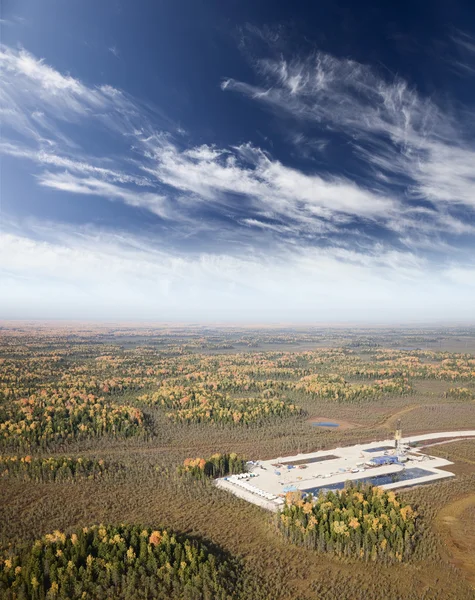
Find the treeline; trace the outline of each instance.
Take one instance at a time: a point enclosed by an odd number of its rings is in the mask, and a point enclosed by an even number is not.
[[[463,388],[451,388],[445,393],[445,397],[457,400],[463,400],[470,401],[475,399],[475,392],[473,389]]]
[[[406,351],[400,350],[380,349],[372,356],[376,362],[363,364],[350,371],[349,374],[357,374],[363,377],[377,377],[387,373],[387,369],[396,370],[401,376],[422,379],[430,379],[452,381],[475,381],[475,357],[471,354],[467,354],[421,350]]]
[[[219,478],[231,474],[242,473],[246,471],[246,460],[234,453],[224,454],[217,453],[207,459],[199,458],[187,458],[184,462],[178,469],[179,474],[189,474],[199,479],[210,478]]]
[[[336,375],[310,375],[303,378],[298,382],[294,386],[296,390],[302,391],[314,397],[342,402],[356,402],[374,399],[386,394],[406,395],[412,393],[412,387],[406,378],[400,378],[378,379],[372,385],[356,384],[348,383],[342,376]]]
[[[253,398],[232,398],[224,395],[219,398],[214,398],[204,405],[182,408],[174,412],[167,413],[167,417],[173,422],[182,423],[215,423],[248,425],[259,424],[274,418],[282,418],[288,416],[301,414],[301,408],[283,399],[261,397]]]
[[[318,551],[332,554],[342,557],[358,557],[368,561],[401,562],[409,559],[414,551],[418,538],[419,514],[392,491],[385,491],[378,487],[358,485],[336,492],[321,493],[315,500],[311,495],[304,499],[299,492],[287,494],[287,501],[282,511],[277,518],[277,525],[282,534],[293,543],[316,549]]]
[[[54,456],[46,458],[26,456],[22,457],[14,456],[4,456],[0,455],[0,479],[5,478],[13,477],[25,480],[38,482],[73,481],[83,478],[92,479],[102,478],[110,469],[110,465],[103,460],[85,458],[55,457]],[[123,471],[123,467],[118,464],[114,464],[112,468],[114,475]]]
[[[475,360],[471,355],[417,351],[375,350],[367,362],[350,349],[321,349],[299,352],[254,352],[231,354],[200,354],[183,349],[175,351],[141,346],[126,349],[112,344],[94,344],[84,336],[68,346],[62,336],[42,339],[33,337],[13,340],[6,353],[0,350],[0,447],[29,451],[34,448],[45,449],[57,444],[105,435],[125,437],[146,434],[140,404],[164,408],[169,422],[183,424],[213,424],[254,426],[303,414],[298,398],[305,402],[310,398],[346,403],[356,403],[376,400],[386,395],[409,395],[413,390],[409,378],[475,381]],[[114,402],[114,396],[123,396],[125,392],[138,395],[130,402],[140,407]],[[468,391],[451,392],[453,399],[469,400]],[[206,336],[195,338],[198,345],[208,342]],[[364,381],[350,383],[354,377]]]
[[[233,566],[216,551],[212,551],[203,543],[164,530],[122,525],[116,527],[100,525],[78,530],[71,534],[56,531],[35,542],[32,546],[16,552],[11,549],[4,550],[0,559],[0,596],[6,600],[82,599],[167,600],[230,600],[237,597],[236,589],[237,577]]]
[[[54,444],[92,437],[106,435],[127,437],[144,433],[143,415],[139,408],[115,404],[102,398],[98,398],[91,394],[86,395],[71,391],[69,394],[42,394],[0,404],[0,446],[23,449],[36,448],[45,449]]]
[[[285,399],[276,398],[274,390],[266,390],[257,397],[234,397],[214,391],[208,391],[180,386],[164,387],[155,392],[137,397],[139,402],[150,405],[157,405],[174,410],[166,413],[167,418],[173,422],[190,424],[195,423],[216,423],[249,425],[263,422],[273,418],[301,414],[301,410],[298,406]]]

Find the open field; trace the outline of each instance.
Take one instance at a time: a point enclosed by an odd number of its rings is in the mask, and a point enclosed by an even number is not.
[[[445,441],[435,446],[431,446],[430,451],[433,455],[437,455],[452,461],[460,461],[465,462],[468,464],[475,465],[475,443],[469,439],[463,439],[465,440],[449,441]]]
[[[441,510],[437,517],[436,523],[444,538],[449,559],[454,565],[464,571],[465,575],[475,591],[475,494],[469,494],[469,495],[450,503]]]
[[[464,440],[428,447],[426,453],[455,464],[440,468],[455,472],[456,477],[402,492],[423,516],[424,529],[416,552],[409,562],[390,566],[348,558],[342,560],[289,544],[277,531],[272,514],[206,482],[177,475],[177,468],[187,458],[234,452],[248,459],[269,460],[391,439],[398,419],[403,421],[403,436],[475,428],[475,404],[469,399],[447,396],[448,389],[474,387],[475,332],[459,329],[451,331],[332,329],[317,330],[213,328],[101,328],[90,326],[54,328],[4,324],[0,332],[0,439],[2,456],[69,459],[67,465],[86,457],[95,468],[102,461],[100,477],[74,476],[57,461],[58,475],[52,480],[27,480],[24,468],[0,477],[0,545],[29,543],[57,529],[66,532],[96,524],[132,523],[154,528],[164,527],[203,539],[239,560],[248,586],[255,600],[393,598],[444,600],[467,600],[475,597],[469,581],[461,576],[468,566],[447,553],[447,531],[440,529],[437,515],[447,506],[475,492],[475,441]],[[309,420],[339,422],[340,428],[314,427]],[[459,355],[450,351],[451,344],[465,346]],[[472,516],[468,506],[460,512],[465,520]]]
[[[411,431],[434,431],[438,429],[443,430],[450,426],[456,429],[470,428],[475,412],[475,403],[471,402],[464,404],[441,404],[418,407],[401,416],[402,425],[404,429],[411,429]]]

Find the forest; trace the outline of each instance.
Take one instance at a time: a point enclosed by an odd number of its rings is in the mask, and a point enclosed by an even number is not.
[[[391,491],[387,492],[377,486],[347,486],[342,492],[321,493],[315,500],[311,494],[304,499],[299,492],[288,492],[285,506],[277,518],[277,525],[284,536],[294,543],[304,545],[322,552],[334,554],[338,556],[359,557],[365,560],[392,562],[407,560],[413,553],[418,536],[418,513],[400,497]]]
[[[288,495],[282,511],[277,516],[215,487],[213,479],[246,470],[246,462],[388,438],[400,418],[405,435],[475,428],[475,330],[464,328],[267,328],[175,326],[4,324],[0,329],[0,596],[8,598],[210,598],[273,600],[407,598],[411,600],[466,600],[474,598],[475,531],[461,525],[471,521],[475,504],[475,440],[460,440],[431,447],[426,450],[454,461],[455,479],[393,493],[372,487],[349,488],[313,498]],[[463,542],[465,560],[457,554],[461,529],[465,531]],[[332,429],[316,426],[323,419],[340,425]]]
[[[3,567],[0,582],[3,598],[60,598],[66,600],[70,598],[159,598],[164,600],[173,597],[195,600],[202,598],[224,600],[235,592],[235,576],[232,566],[208,550],[204,544],[185,538],[181,539],[164,529],[154,530],[137,526],[99,526],[81,528],[68,535],[60,531],[55,531],[36,541],[33,546],[18,555],[7,551],[2,558]]]
[[[72,481],[84,478],[93,479],[100,478],[112,473],[116,478],[122,470],[121,465],[116,463],[112,465],[101,459],[92,459],[85,457],[72,458],[68,457],[52,456],[44,458],[28,456],[11,456],[1,455],[0,460],[0,478],[10,477],[38,482],[55,481]]]
[[[183,474],[189,474],[198,479],[206,477],[217,478],[230,474],[244,473],[247,469],[246,461],[242,457],[238,457],[235,453],[225,454],[216,453],[208,459],[200,458],[199,457],[194,459],[188,458],[178,467],[178,473]]]

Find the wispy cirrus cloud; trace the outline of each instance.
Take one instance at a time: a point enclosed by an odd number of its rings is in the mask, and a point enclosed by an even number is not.
[[[400,78],[384,79],[371,68],[348,59],[341,59],[322,53],[315,53],[308,57],[286,60],[281,57],[257,60],[258,85],[227,78],[222,84],[222,90],[238,92],[292,119],[309,122],[347,138],[353,149],[355,157],[360,157],[362,169],[372,169],[368,174],[384,182],[403,185],[409,198],[425,200],[432,203],[435,209],[452,205],[463,205],[473,210],[475,206],[473,166],[475,155],[475,147],[471,130],[475,107],[467,108],[458,114],[448,108],[444,110],[430,98],[424,98]]]
[[[225,210],[236,218],[236,225],[255,221],[291,225],[302,232],[332,230],[354,219],[369,220],[397,232],[405,222],[410,226],[415,211],[405,206],[400,197],[384,185],[384,178],[377,178],[363,186],[340,174],[311,173],[288,167],[251,144],[222,148],[206,145],[186,147],[154,128],[150,115],[135,101],[109,85],[88,86],[72,76],[62,74],[25,51],[2,48],[0,63],[8,83],[5,104],[13,117],[6,121],[17,125],[24,137],[36,143],[36,149],[5,141],[0,151],[74,174],[67,177],[64,172],[39,178],[41,184],[71,192],[101,194],[131,203],[135,193],[135,206],[151,207],[150,195],[126,188],[111,195],[109,186],[91,185],[90,176],[118,185],[155,187],[155,195],[178,197],[186,211],[186,195],[192,196],[189,205],[199,198],[217,211]],[[454,149],[446,142],[455,136],[453,124],[444,121],[438,109],[429,101],[423,101],[401,80],[385,83],[367,67],[351,61],[320,54],[302,61],[261,60],[258,72],[274,84],[270,89],[228,80],[222,88],[239,90],[301,119],[317,121],[351,136],[356,150],[366,163],[388,178],[411,178],[408,192],[431,201],[456,201],[468,204],[473,200],[467,185],[471,178],[470,165],[473,155],[462,147]],[[133,163],[116,156],[114,168],[101,165],[100,160],[82,155],[74,140],[68,148],[66,133],[62,131],[61,121],[77,120],[90,124],[98,120],[130,143],[134,159]],[[45,147],[46,122],[55,138]],[[430,137],[436,123],[441,142]],[[239,209],[242,204],[252,213],[243,217]],[[441,220],[431,218],[435,229]],[[434,160],[422,160],[429,152]],[[184,216],[177,206],[176,217]],[[37,108],[32,113],[29,109],[33,103]],[[81,186],[79,176],[87,178]]]
[[[69,74],[63,74],[25,50],[0,46],[0,72],[5,83],[0,90],[0,103],[4,117],[4,127],[14,130],[26,139],[32,139],[50,145],[68,140],[65,130],[65,124],[72,123],[80,124],[89,123],[89,126],[102,127],[106,131],[128,137],[132,140],[136,134],[150,134],[153,128],[150,117],[171,127],[175,125],[159,110],[150,111],[137,100],[109,84],[89,85]],[[75,141],[69,140],[71,146],[78,146]]]
[[[121,57],[120,56],[120,53],[118,48],[114,45],[110,47],[109,46],[108,51],[117,58]]]
[[[465,32],[460,30],[456,30],[456,31],[451,37],[451,39],[458,47],[471,54],[475,54],[475,38]]]
[[[42,186],[65,192],[84,195],[97,196],[114,200],[121,200],[127,205],[139,208],[145,208],[163,218],[166,218],[170,216],[166,198],[157,194],[146,192],[132,191],[92,176],[76,176],[66,171],[62,173],[57,173],[45,172],[38,177],[39,184]]]
[[[42,115],[54,113],[54,121],[71,121],[83,116],[107,109],[114,95],[99,88],[89,88],[78,80],[69,75],[64,75],[24,50],[17,51],[3,46],[0,52],[0,68],[6,84],[2,88],[0,95],[2,109],[7,117],[5,121],[8,126],[29,137],[34,136],[40,141],[44,128],[33,118],[39,104],[42,108]]]
[[[76,237],[71,231],[41,240],[42,232],[5,233],[1,267],[10,279],[64,281],[72,293],[80,285],[105,301],[111,293],[124,299],[122,308],[126,313],[136,300],[149,311],[189,305],[189,297],[198,297],[200,304],[218,309],[223,303],[232,308],[259,306],[263,314],[272,301],[282,308],[328,311],[345,303],[350,289],[357,305],[351,318],[370,314],[399,290],[404,290],[407,315],[410,301],[429,302],[438,292],[443,303],[464,272],[469,275],[474,269],[456,239],[473,240],[473,162],[475,148],[455,115],[442,110],[432,99],[423,98],[402,79],[385,80],[367,66],[322,54],[288,60],[273,58],[257,61],[258,84],[226,79],[222,90],[239,92],[285,116],[288,127],[286,138],[322,155],[334,134],[342,138],[362,168],[358,176],[338,165],[290,165],[250,142],[221,146],[190,142],[190,136],[177,128],[164,126],[164,120],[137,100],[107,84],[92,85],[58,71],[27,52],[3,47],[0,53],[0,68],[6,84],[0,92],[3,119],[7,124],[0,153],[33,164],[36,184],[59,193],[102,198],[148,212],[167,222],[167,236],[132,238],[127,232],[105,238],[104,232]],[[109,143],[103,153],[92,151],[84,139],[84,130],[96,130]],[[312,123],[304,137],[291,124]],[[12,287],[21,295],[23,287],[17,281]],[[433,273],[437,268],[443,273],[440,283]],[[105,276],[103,264],[112,266]]]
[[[37,178],[41,185],[65,192],[94,195],[122,201],[131,206],[141,207],[180,222],[196,217],[200,203],[208,209],[210,219],[219,222],[233,220],[236,239],[239,229],[257,228],[306,239],[310,236],[332,231],[354,218],[388,222],[388,216],[397,214],[400,201],[375,189],[364,189],[346,177],[304,173],[286,166],[250,143],[228,148],[218,148],[210,145],[184,146],[180,135],[174,142],[173,137],[154,127],[153,116],[121,91],[107,85],[89,86],[70,75],[64,75],[25,51],[3,48],[0,57],[0,65],[9,84],[4,100],[10,111],[9,122],[21,136],[21,140],[4,140],[0,152],[31,161],[48,170]],[[117,155],[106,160],[88,155],[81,147],[81,138],[71,138],[71,129],[62,125],[71,121],[93,128],[97,123],[122,138],[129,147],[129,156]],[[165,211],[166,199],[174,201],[173,211]],[[150,193],[135,189],[150,186]]]
[[[247,144],[228,149],[203,146],[181,151],[174,145],[165,140],[151,149],[154,166],[146,171],[164,184],[186,192],[191,192],[209,200],[217,199],[221,194],[234,194],[248,198],[265,213],[272,212],[281,217],[296,217],[303,220],[313,217],[330,217],[335,213],[371,218],[380,217],[397,210],[398,202],[389,197],[361,188],[343,177],[322,177],[316,174],[305,174],[298,170],[287,167],[251,144]]]
[[[86,175],[93,175],[111,181],[124,184],[131,183],[141,187],[149,187],[153,186],[152,182],[147,178],[143,176],[139,176],[95,165],[79,158],[73,159],[64,155],[60,155],[41,149],[34,150],[27,147],[5,142],[0,142],[0,153],[22,159],[30,160],[42,166],[53,167]]]

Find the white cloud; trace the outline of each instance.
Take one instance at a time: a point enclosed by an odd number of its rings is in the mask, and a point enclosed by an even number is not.
[[[462,290],[467,287],[472,288],[472,294],[475,289],[475,265],[464,267],[458,266],[454,266],[448,269],[445,275],[451,280],[462,287]]]
[[[9,121],[10,125],[18,125],[29,120],[28,113],[32,114],[40,103],[45,111],[54,111],[56,119],[70,120],[85,115],[90,111],[103,109],[107,107],[107,100],[99,90],[89,88],[71,76],[62,74],[24,50],[16,51],[3,46],[0,51],[0,71],[6,83],[2,89],[1,96],[2,106],[7,107],[15,114],[16,122]],[[21,127],[20,132],[30,133],[28,128],[25,132]],[[34,129],[33,123],[30,128]]]
[[[267,230],[274,231],[278,233],[292,232],[292,229],[290,227],[273,223],[260,221],[261,220],[251,218],[247,218],[242,220],[242,222],[250,227],[255,227],[261,229]]]
[[[132,183],[138,186],[152,186],[151,181],[145,177],[137,176],[111,169],[97,166],[81,160],[77,160],[40,149],[38,150],[32,150],[27,147],[23,147],[9,143],[0,143],[0,154],[5,154],[18,158],[32,160],[38,164],[67,170],[87,175],[91,174],[118,183]]]
[[[454,280],[465,276],[453,270],[432,275],[427,271],[426,264],[409,253],[381,251],[370,256],[351,251],[328,249],[324,251],[301,249],[283,258],[254,255],[234,257],[204,253],[193,257],[163,251],[134,238],[85,232],[61,232],[56,229],[50,232],[50,242],[41,241],[8,232],[0,239],[0,269],[7,284],[1,301],[2,313],[8,317],[23,315],[35,316],[68,315],[72,309],[80,316],[93,314],[98,317],[146,318],[165,319],[169,318],[218,320],[223,318],[237,320],[251,313],[254,320],[287,319],[291,321],[336,319],[346,321],[363,319],[368,321],[442,318],[447,304],[458,309],[457,319],[471,318],[475,288],[453,297],[461,286]]]
[[[131,191],[127,189],[94,177],[78,177],[66,171],[59,173],[52,173],[46,172],[38,177],[40,185],[54,189],[79,194],[92,195],[99,196],[110,199],[117,199],[121,200],[128,205],[141,208],[145,208],[162,217],[166,218],[168,215],[166,198],[157,194],[144,192]]]
[[[116,46],[112,46],[108,48],[108,51],[112,54],[117,58],[121,57],[120,56],[120,53],[117,47]]]
[[[419,218],[391,194],[383,191],[383,184],[392,177],[409,176],[413,179],[412,194],[440,204],[457,203],[475,206],[472,190],[473,178],[471,172],[474,154],[465,148],[450,146],[448,142],[455,130],[431,101],[423,101],[401,80],[385,83],[369,68],[349,60],[341,60],[321,53],[302,61],[267,60],[259,62],[259,71],[272,83],[272,87],[258,88],[230,80],[222,87],[240,90],[299,118],[310,119],[350,134],[360,146],[356,150],[366,162],[379,170],[381,176],[369,190],[342,176],[303,172],[287,166],[249,143],[225,149],[209,145],[180,148],[167,136],[154,129],[147,114],[139,104],[109,84],[90,87],[70,75],[64,75],[25,51],[3,47],[0,53],[0,65],[7,83],[3,91],[6,121],[35,144],[19,146],[5,140],[0,151],[60,171],[38,177],[41,184],[76,193],[102,194],[164,214],[157,197],[181,194],[180,209],[190,208],[199,197],[215,210],[236,217],[236,226],[243,221],[242,210],[247,207],[251,212],[247,217],[262,222],[263,217],[283,222],[297,234],[330,231],[354,218],[369,220],[404,235],[419,225]],[[93,127],[95,120],[132,143],[136,167],[152,176],[155,180],[131,172],[130,157],[116,157],[111,168],[103,159],[84,156],[62,129],[60,121],[78,119]],[[439,208],[427,216],[433,231],[448,229],[453,233],[465,230],[463,222]],[[112,188],[91,179],[122,185],[170,187],[154,195],[145,194],[140,190]],[[438,139],[430,136],[436,123]],[[66,183],[64,169],[73,174]],[[185,215],[177,209],[176,217],[183,220]]]
[[[257,61],[257,71],[262,81],[257,86],[228,78],[222,85],[222,89],[241,93],[295,119],[314,122],[348,137],[363,160],[381,170],[396,183],[402,176],[412,181],[411,191],[414,197],[431,201],[436,207],[461,204],[475,209],[474,172],[475,147],[472,136],[467,132],[465,122],[473,118],[475,111],[464,111],[458,119],[452,111],[441,109],[432,98],[424,98],[401,79],[385,80],[369,67],[348,59],[340,59],[321,52],[307,58],[288,61],[281,58]],[[462,40],[466,47],[470,43]]]
[[[465,32],[457,30],[456,34],[451,36],[451,40],[458,46],[462,48],[464,51],[468,51],[470,53],[475,54],[475,38],[469,35]]]
[[[4,46],[0,46],[0,71],[4,84],[0,90],[0,105],[8,117],[3,123],[25,138],[41,142],[53,143],[64,141],[63,122],[79,123],[88,121],[89,126],[99,125],[117,134],[124,135],[131,134],[135,130],[149,131],[150,125],[145,110],[121,91],[109,85],[89,86],[70,75],[63,74],[23,49],[17,50]]]
[[[130,138],[129,146],[150,129],[147,114],[121,91],[109,85],[89,86],[70,75],[64,75],[24,50],[14,50],[3,45],[0,50],[0,71],[5,83],[0,90],[0,101],[3,113],[4,137],[0,147],[0,152],[17,158],[30,160],[51,170],[38,176],[38,182],[43,186],[78,194],[88,194],[122,201],[128,205],[149,210],[163,217],[166,213],[164,197],[160,194],[142,191],[144,186],[155,187],[143,174],[137,173],[131,154],[107,158],[90,156],[81,149],[81,142],[71,138],[69,131],[63,127],[63,123],[82,123],[85,132],[93,130],[97,137],[97,126],[109,131],[109,145],[114,135],[125,139]],[[21,143],[16,136],[10,136],[12,129],[21,136]]]
[[[307,222],[322,217],[331,218],[334,213],[340,213],[367,218],[386,218],[398,212],[398,202],[391,198],[361,188],[343,177],[329,177],[325,179],[316,174],[310,176],[270,158],[261,150],[249,144],[236,147],[234,153],[228,150],[205,147],[196,148],[182,152],[166,140],[160,139],[154,148],[149,148],[155,166],[146,167],[147,172],[155,176],[160,182],[183,191],[194,193],[210,201],[222,201],[223,194],[236,194],[248,197],[257,209],[273,214],[278,218],[290,218]]]
[[[90,181],[91,176],[115,183],[145,184],[151,181],[128,173],[124,167],[112,169],[96,165],[94,160],[66,156],[54,146],[74,145],[72,141],[64,138],[58,119],[71,120],[79,118],[83,120],[100,119],[103,124],[124,136],[130,137],[143,170],[155,176],[158,182],[181,192],[202,198],[219,210],[230,209],[230,196],[239,195],[247,199],[254,214],[249,218],[258,218],[270,213],[275,219],[292,219],[306,231],[330,230],[330,226],[323,227],[321,218],[329,220],[339,213],[369,219],[378,218],[386,220],[397,213],[398,201],[377,192],[364,189],[345,178],[305,174],[286,166],[249,144],[227,149],[206,145],[179,150],[167,137],[154,131],[139,106],[117,89],[107,85],[91,88],[69,75],[63,75],[25,51],[14,51],[5,47],[0,54],[0,63],[9,83],[6,104],[12,112],[9,121],[26,137],[32,137],[44,148],[45,135],[53,136],[53,150],[19,148],[4,142],[3,151],[18,157],[27,157],[41,164],[75,173],[73,180],[65,181],[65,175],[48,173],[38,179],[43,185],[73,192],[111,195],[135,206],[150,208],[150,196],[137,191],[135,200],[128,191],[119,191]],[[81,184],[79,176],[86,178]],[[35,111],[28,110],[35,104]]]
[[[363,65],[321,54],[305,61],[260,61],[259,70],[266,80],[259,87],[228,79],[222,89],[239,91],[304,122],[310,121],[348,136],[355,153],[376,176],[358,184],[347,175],[295,169],[250,143],[224,147],[208,144],[186,146],[182,129],[178,141],[154,124],[153,113],[123,92],[108,85],[90,86],[69,75],[64,75],[27,53],[2,47],[0,65],[5,83],[0,93],[3,116],[9,127],[0,148],[0,153],[36,164],[36,180],[42,187],[73,194],[102,197],[147,210],[167,220],[167,233],[163,243],[90,230],[73,232],[58,225],[48,229],[20,224],[20,233],[5,231],[0,243],[0,267],[4,275],[6,293],[0,301],[3,313],[18,314],[28,306],[38,306],[38,311],[81,314],[83,309],[104,317],[112,305],[121,316],[164,318],[164,314],[215,319],[250,312],[254,318],[372,320],[443,317],[447,306],[461,318],[470,318],[475,294],[465,284],[474,268],[460,250],[444,240],[444,234],[474,236],[474,224],[451,211],[455,207],[475,207],[472,168],[475,150],[463,138],[456,121],[399,80],[387,83]],[[66,122],[96,129],[123,143],[115,155],[90,156]],[[410,179],[406,197],[388,190],[403,177]],[[434,275],[430,252],[442,252],[439,275]],[[177,238],[189,241],[189,250],[175,251]],[[311,148],[310,131],[300,140]]]

